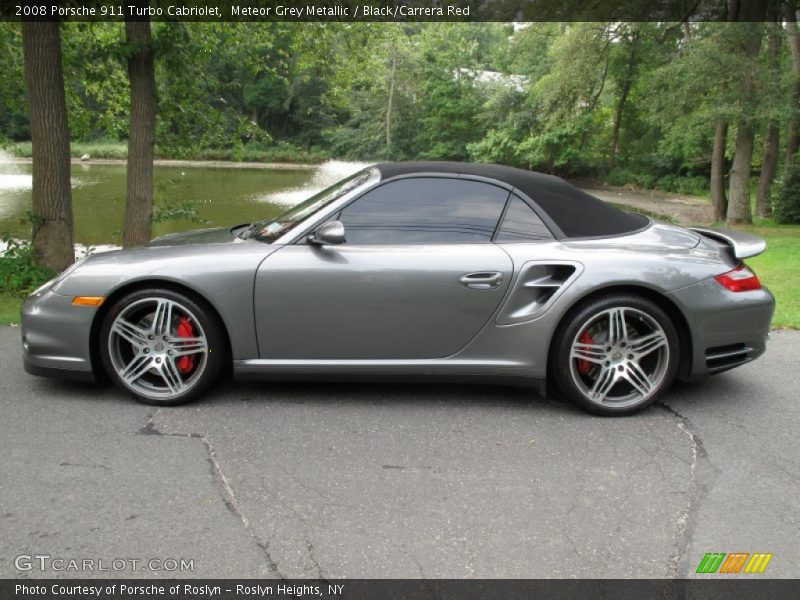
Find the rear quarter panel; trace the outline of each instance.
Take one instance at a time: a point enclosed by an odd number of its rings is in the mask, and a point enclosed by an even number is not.
[[[508,325],[499,325],[505,306],[501,305],[495,318],[458,356],[462,358],[487,358],[496,356],[500,348],[506,358],[526,363],[530,376],[545,377],[550,346],[557,328],[569,310],[586,298],[605,289],[623,286],[644,288],[668,297],[668,293],[690,286],[719,274],[732,267],[727,263],[719,245],[684,230],[691,238],[681,236],[679,228],[657,225],[633,235],[601,240],[582,240],[506,244],[500,245],[513,260],[515,272],[511,290],[521,283],[518,279],[521,266],[530,261],[572,262],[581,265],[580,273],[561,288],[550,302],[546,310],[531,320]],[[673,302],[681,312],[692,310],[687,306]]]

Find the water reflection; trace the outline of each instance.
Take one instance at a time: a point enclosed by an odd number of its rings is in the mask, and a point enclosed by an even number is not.
[[[274,217],[286,210],[287,206],[295,204],[367,165],[342,161],[330,161],[314,169],[225,168],[204,166],[155,166],[155,195],[157,203],[177,205],[190,201],[206,224],[185,220],[154,223],[153,236],[203,227],[228,226]],[[121,164],[104,164],[80,163],[72,165],[73,206],[75,222],[75,242],[90,246],[120,243],[125,197],[125,166]],[[30,225],[23,220],[31,207],[31,164],[14,161],[8,154],[0,153],[0,235],[10,235],[17,238],[30,238]]]
[[[352,174],[373,164],[364,162],[331,160],[320,165],[315,171],[310,181],[300,187],[255,196],[254,200],[260,202],[275,203],[289,206],[293,206],[315,194],[329,187]]]

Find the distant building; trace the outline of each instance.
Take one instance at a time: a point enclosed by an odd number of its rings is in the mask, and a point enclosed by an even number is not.
[[[530,83],[530,79],[528,76],[515,74],[506,74],[495,71],[468,69],[470,68],[459,68],[454,71],[454,78],[457,80],[463,77],[468,77],[472,80],[474,84],[478,84],[496,87],[500,87],[511,88],[518,92],[524,92]]]

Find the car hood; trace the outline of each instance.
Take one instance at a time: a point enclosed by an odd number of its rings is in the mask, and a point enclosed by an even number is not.
[[[218,228],[209,228],[168,234],[154,239],[150,242],[149,246],[170,246],[192,244],[207,244],[232,242],[238,239],[233,234],[231,228],[220,227]]]

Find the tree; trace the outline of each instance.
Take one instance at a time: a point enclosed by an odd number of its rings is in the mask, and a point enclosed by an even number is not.
[[[757,60],[762,43],[763,25],[757,21],[763,21],[769,4],[763,0],[732,0],[729,4],[729,19],[742,22],[734,24],[736,37],[731,50],[742,58],[742,66],[731,73],[731,77],[741,82],[741,86],[739,90],[741,105],[744,109],[738,117],[734,155],[730,177],[730,195],[727,214],[727,223],[752,223],[752,214],[750,200],[750,183],[755,132],[755,115],[758,109],[757,84],[758,75],[763,71],[758,68]]]
[[[765,142],[765,152],[762,164],[756,201],[756,211],[759,217],[768,217],[772,214],[771,201],[771,190],[777,167],[779,157],[780,135],[780,127],[778,121],[778,115],[768,114],[775,111],[770,111],[768,106],[763,106],[762,111],[768,116],[767,131]],[[777,22],[772,22],[769,27],[766,59],[768,72],[772,74],[771,81],[780,81],[780,72],[779,65],[781,41],[780,26]],[[776,89],[776,93],[768,96],[783,99]],[[771,10],[773,20],[778,17]]]
[[[623,32],[620,36],[620,43],[626,43],[628,47],[625,67],[623,76],[618,84],[619,94],[615,111],[609,153],[609,166],[613,168],[616,164],[622,120],[627,101],[633,85],[638,58],[638,53],[640,38],[639,32],[635,25],[631,25],[630,29]]]
[[[800,35],[796,18],[797,4],[795,0],[790,0],[784,5],[787,37],[791,60],[793,80],[792,85],[792,96],[790,102],[790,112],[787,127],[787,137],[785,161],[785,168],[787,173],[791,166],[795,155],[800,145],[800,135],[798,131],[798,106],[800,102]]]
[[[126,21],[126,39],[130,47],[130,55],[128,59],[128,68],[131,94],[130,111],[130,128],[128,148],[127,175],[127,193],[123,235],[123,246],[128,247],[148,244],[151,236],[151,223],[153,207],[153,169],[156,115],[156,96],[154,52],[149,21]]]
[[[73,222],[70,180],[70,147],[63,73],[62,68],[59,24],[55,22],[24,22],[22,26],[25,75],[33,155],[32,242],[37,263],[59,272],[74,262],[73,235]]]
[[[728,126],[725,120],[721,119],[716,122],[711,163],[710,188],[710,192],[712,204],[714,211],[714,221],[721,221],[726,218],[728,203],[725,188],[725,156],[727,140],[727,134]]]
[[[398,54],[396,44],[392,44],[390,56],[390,63],[389,88],[385,124],[386,154],[391,156],[392,148],[393,119],[394,99],[395,91],[397,80],[397,64]]]
[[[6,139],[17,141],[25,141],[30,139],[25,92],[24,62],[22,51],[21,29],[17,23],[4,22],[0,24],[0,47],[7,49],[0,54],[0,81],[4,82],[0,87],[0,142]]]

